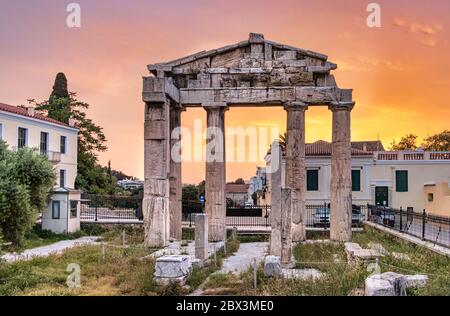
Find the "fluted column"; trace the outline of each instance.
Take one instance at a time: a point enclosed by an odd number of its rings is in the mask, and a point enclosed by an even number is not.
[[[305,224],[304,220],[305,216],[306,171],[305,160],[305,112],[309,106],[301,102],[289,102],[284,104],[284,107],[287,112],[286,167],[286,187],[291,189],[292,211],[292,241],[298,242],[306,240]]]
[[[267,175],[270,176],[270,184],[271,192],[270,190],[271,202],[271,212],[270,214],[271,222],[270,254],[281,257],[282,253],[282,234],[283,230],[282,211],[282,152],[279,143],[276,141],[271,144],[270,164],[270,168],[267,169]]]
[[[170,102],[167,100],[163,102],[146,102],[144,137],[145,146],[144,153],[144,174],[145,180],[143,206],[145,237],[145,245],[149,247],[162,247],[168,245],[169,235],[169,197],[170,143],[169,138]]]
[[[170,140],[171,146],[170,173],[169,180],[170,178],[170,202],[169,206],[170,222],[170,238],[176,240],[182,240],[182,177],[181,170],[182,172],[181,163],[181,134],[179,129],[181,125],[181,114],[184,109],[177,104],[173,104],[170,109],[170,124],[171,136]]]
[[[352,212],[352,197],[351,174],[351,111],[354,106],[354,102],[340,102],[331,104],[330,109],[333,113],[332,144],[331,176],[330,185],[330,198],[331,202],[330,211],[330,240],[346,242],[351,240]]]
[[[207,113],[206,168],[206,179],[205,190],[206,200],[205,207],[209,220],[209,240],[213,242],[226,240],[226,199],[225,195],[226,175],[225,146],[225,112],[228,108],[226,103],[205,103],[203,106]]]

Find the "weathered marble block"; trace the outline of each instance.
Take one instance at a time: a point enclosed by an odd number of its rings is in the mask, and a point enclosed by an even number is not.
[[[280,276],[282,272],[281,257],[277,256],[266,256],[265,258],[264,269],[264,273],[265,277],[275,277]]]
[[[191,267],[188,256],[172,255],[159,257],[156,261],[154,277],[156,282],[162,284],[166,284],[172,281],[184,283],[191,270]]]
[[[408,288],[417,288],[425,286],[429,278],[425,275],[404,275],[393,272],[387,272],[375,275],[368,277],[365,281],[365,296],[406,296],[406,292]]]

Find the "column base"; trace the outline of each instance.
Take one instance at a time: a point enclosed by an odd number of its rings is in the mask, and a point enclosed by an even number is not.
[[[292,223],[291,231],[292,239],[293,242],[301,242],[306,240],[306,231],[305,226],[303,223],[303,222],[298,224]]]
[[[164,247],[168,245],[169,241],[169,198],[157,196],[148,196],[143,198],[144,230],[145,232],[144,243],[145,247]]]
[[[213,218],[209,221],[208,234],[208,238],[209,242],[214,242],[225,241],[226,237],[226,227],[225,218]]]

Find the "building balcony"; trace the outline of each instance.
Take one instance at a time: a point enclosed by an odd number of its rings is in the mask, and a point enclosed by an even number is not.
[[[47,157],[49,161],[55,164],[60,163],[61,161],[61,154],[60,152],[48,151],[46,154]]]
[[[430,161],[442,161],[442,160],[450,162],[450,152],[438,152],[416,151],[390,151],[388,152],[375,152],[375,159],[381,161],[425,161],[423,160]]]

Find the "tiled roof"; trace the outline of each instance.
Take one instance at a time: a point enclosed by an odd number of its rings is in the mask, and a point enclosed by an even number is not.
[[[61,122],[38,113],[34,113],[34,115],[29,115],[28,110],[25,108],[9,105],[2,103],[0,103],[0,111],[8,112],[10,113],[40,120],[59,125],[67,127],[73,127],[68,124]]]
[[[322,141],[324,140],[320,140],[313,143],[307,143],[305,146],[305,156],[331,156],[332,146],[331,142]],[[358,148],[360,144],[365,143],[369,143],[371,144],[379,141],[374,142],[371,141],[367,142],[351,142],[351,156],[372,156],[374,151],[378,150],[362,150]],[[270,155],[271,153],[270,147],[267,154]],[[283,156],[285,156],[285,150],[283,147]],[[381,149],[383,149],[382,145],[380,141]]]
[[[249,185],[247,184],[226,184],[226,193],[247,193]]]
[[[306,146],[305,150],[306,152],[306,156],[331,156],[332,150],[332,144],[328,142],[320,140],[321,141],[314,142],[316,143],[306,144]],[[373,154],[372,152],[358,149],[353,147],[353,143],[352,142],[351,155],[354,156],[372,156]]]
[[[362,141],[352,142],[352,147],[358,149],[362,150],[375,152],[376,151],[385,151],[384,147],[381,141],[377,140],[378,141]]]

